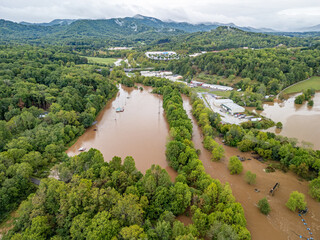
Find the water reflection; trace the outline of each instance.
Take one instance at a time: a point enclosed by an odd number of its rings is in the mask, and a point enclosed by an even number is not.
[[[294,103],[294,99],[298,94],[291,95],[288,100],[282,101],[277,101],[274,103],[268,103],[263,105],[264,110],[261,114],[271,119],[276,122],[283,122],[283,129],[280,131],[273,128],[269,129],[269,131],[274,132],[278,134],[292,138],[297,138],[300,142],[303,141],[312,143],[315,149],[320,149],[320,143],[319,139],[320,133],[320,94],[318,91],[313,98],[314,102],[314,107],[308,107],[306,101],[304,104],[298,105]]]
[[[153,164],[157,164],[166,169],[172,178],[176,177],[176,172],[168,166],[165,155],[165,148],[168,136],[169,128],[165,118],[162,106],[162,97],[150,93],[152,89],[144,86],[144,92],[137,89],[120,86],[117,96],[101,111],[97,118],[98,123],[87,130],[67,152],[68,156],[73,156],[79,154],[78,148],[85,147],[86,149],[95,148],[101,151],[106,161],[110,161],[113,156],[119,156],[123,158],[127,156],[131,156],[135,159],[137,169],[144,173]],[[123,112],[116,113],[116,108],[124,108]]]

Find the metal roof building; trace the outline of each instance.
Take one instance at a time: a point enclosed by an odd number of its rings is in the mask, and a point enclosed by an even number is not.
[[[223,104],[229,103],[233,103],[234,102],[230,99],[220,99],[212,98],[212,104],[218,107],[219,107]]]
[[[225,103],[221,104],[221,107],[232,114],[245,112],[245,108],[242,107],[237,104],[232,102],[233,103]]]

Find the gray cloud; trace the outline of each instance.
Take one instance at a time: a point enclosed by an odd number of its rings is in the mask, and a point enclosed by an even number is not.
[[[68,18],[72,19],[85,18],[97,19],[106,18],[132,16],[136,14],[141,14],[156,17],[165,20],[186,21],[195,23],[202,22],[217,22],[228,23],[232,22],[241,26],[268,27],[283,30],[290,30],[299,28],[305,26],[310,26],[320,24],[320,0],[267,0],[192,0],[155,0],[151,1],[141,0],[67,0],[1,0],[0,5],[0,16],[1,18],[18,22],[22,21],[37,22],[47,22],[59,18]]]

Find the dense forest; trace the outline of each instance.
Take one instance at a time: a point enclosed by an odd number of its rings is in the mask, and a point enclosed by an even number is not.
[[[242,81],[236,86],[245,91],[249,85],[256,93],[262,87],[265,93],[277,94],[282,89],[297,82],[307,79],[311,76],[320,74],[320,50],[316,49],[297,49],[275,48],[273,49],[262,49],[258,50],[242,49],[229,50],[204,54],[195,58],[186,58],[179,60],[171,61],[168,65],[168,69],[190,78],[202,72],[209,74],[214,74],[228,78],[238,76],[249,79],[248,81]],[[249,80],[257,80],[254,84]]]
[[[248,32],[232,27],[222,26],[208,32],[199,32],[178,36],[167,37],[159,40],[148,48],[166,50],[170,49],[185,53],[191,53],[203,51],[213,51],[226,49],[247,47],[248,48],[269,48],[284,45],[288,47],[308,47],[320,41],[317,37],[298,37],[282,36],[259,33]]]
[[[72,46],[77,48],[94,49],[104,48],[107,46],[141,46],[142,43],[147,44],[157,39],[167,36],[184,34],[184,32],[180,30],[175,30],[173,31],[167,28],[157,29],[151,26],[150,26],[130,20],[125,21],[124,19],[102,19],[100,20],[78,20],[70,24],[62,25],[45,26],[37,25],[27,25],[15,23],[10,21],[0,20],[0,43],[4,44],[9,42],[18,44],[25,43],[36,45],[51,45]]]
[[[106,101],[114,95],[117,90],[116,86],[106,78],[108,71],[104,69],[97,70],[95,66],[82,65],[87,59],[71,54],[60,52],[58,48],[37,48],[28,46],[18,47],[1,46],[0,51],[0,176],[0,221],[4,219],[10,211],[18,206],[20,202],[36,189],[30,181],[30,177],[44,177],[48,175],[50,166],[67,158],[64,152],[66,145],[82,134],[85,128],[91,125],[100,109],[104,106]]]
[[[251,48],[263,48],[274,47],[284,45],[290,47],[309,47],[319,42],[319,36],[315,34],[285,35],[280,35],[250,32],[251,29],[244,28],[244,30],[234,27],[227,26],[196,24],[166,22],[153,18],[140,16],[131,18],[123,18],[92,20],[77,20],[64,24],[49,24],[45,25],[37,24],[21,24],[4,20],[0,20],[0,44],[14,43],[16,44],[49,45],[72,46],[73,48],[91,50],[106,50],[106,48],[114,46],[130,46],[142,51],[151,50],[173,50],[182,53],[190,53],[202,51],[210,51],[234,48],[246,47]]]

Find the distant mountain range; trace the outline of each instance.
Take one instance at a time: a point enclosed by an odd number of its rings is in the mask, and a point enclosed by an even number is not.
[[[320,24],[313,26],[300,29],[300,31],[305,32],[320,32]]]
[[[231,23],[227,24],[217,23],[207,23],[193,24],[185,22],[163,21],[156,18],[139,15],[133,17],[102,19],[95,20],[83,19],[57,19],[47,23],[31,23],[25,22],[17,23],[10,21],[0,20],[0,43],[6,43],[10,41],[18,43],[47,44],[56,44],[80,46],[82,45],[87,47],[94,46],[102,47],[106,45],[141,46],[152,43],[160,44],[171,42],[178,42],[179,39],[184,39],[189,42],[195,39],[200,43],[203,37],[207,38],[207,42],[211,39],[215,39],[215,34],[221,34],[220,28],[238,29],[243,32],[238,33],[239,36],[253,36],[246,34],[248,32],[253,34],[266,33],[276,35],[294,37],[294,36],[303,37],[304,35],[300,33],[295,33],[291,35],[287,33],[279,33],[272,29],[263,28],[259,29],[250,27],[241,27]],[[308,31],[315,31],[320,30],[320,25],[309,27]],[[320,33],[314,32],[308,36],[319,36]],[[265,39],[268,35],[257,35],[257,37]],[[267,44],[260,44],[255,47],[264,46]],[[246,41],[242,46],[248,46]]]
[[[259,28],[259,29],[251,27],[241,27],[236,25],[232,23],[225,24],[216,22],[212,23],[207,23],[193,24],[185,22],[167,21],[163,21],[156,18],[144,16],[138,14],[133,17],[119,18],[92,20],[93,21],[105,21],[109,23],[113,21],[122,27],[128,25],[134,26],[134,24],[139,25],[145,25],[157,29],[165,29],[180,30],[189,33],[203,31],[209,31],[217,28],[221,26],[228,26],[237,28],[245,31],[254,32],[275,32],[275,30],[267,28]],[[77,21],[82,21],[84,20],[68,19],[56,19],[48,23],[38,23],[20,22],[20,24],[30,26],[30,25],[37,26],[54,26],[58,25],[61,26],[69,25]]]
[[[30,25],[47,26],[61,25],[59,26],[68,25],[69,25],[74,22],[78,20],[75,19],[56,19],[48,23],[34,23],[24,22],[20,22],[20,24],[25,25]]]

